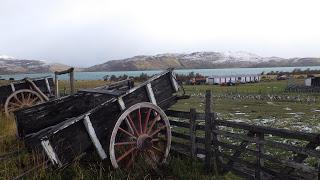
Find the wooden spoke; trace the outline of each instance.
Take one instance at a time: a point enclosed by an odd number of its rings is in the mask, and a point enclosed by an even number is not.
[[[139,126],[140,134],[144,133],[143,132],[142,129],[142,125],[141,114],[141,110],[139,107],[138,112],[138,118]]]
[[[21,94],[21,99],[24,104],[25,104],[25,97],[23,91]]]
[[[153,119],[151,126],[150,126],[148,131],[147,134],[151,134],[150,133],[152,130],[155,124],[158,120],[157,120],[160,116],[160,114],[156,114],[158,115]]]
[[[133,138],[136,139],[136,137],[134,135],[120,127],[119,126],[119,130]]]
[[[31,104],[32,104],[38,100],[41,100],[37,97],[33,99],[30,103]]]
[[[162,154],[164,154],[164,152],[158,148],[154,146],[152,146],[152,150],[153,149]]]
[[[8,111],[11,112],[15,111],[16,110],[20,108],[9,108]]]
[[[146,133],[147,129],[147,125],[150,118],[150,114],[152,109],[148,109],[148,111],[146,117],[144,121],[143,133]]]
[[[152,139],[152,142],[157,142],[161,140],[158,138],[154,138],[156,139]]]
[[[122,155],[118,158],[117,159],[116,161],[119,162],[122,160],[126,157],[136,149],[136,147],[134,147],[132,148],[127,151]]]
[[[138,137],[140,133],[138,132],[131,117],[129,113],[127,117],[129,121],[129,122],[131,125],[131,126]]]
[[[30,104],[31,93],[28,93],[27,102]]]
[[[131,158],[127,164],[126,167],[126,169],[128,169],[133,165],[137,155],[137,151],[136,148],[132,154]]]
[[[164,125],[162,126],[153,132],[150,136],[152,137],[156,134],[162,130],[166,128],[166,125]]]
[[[131,141],[127,142],[121,142],[115,143],[115,146],[130,145],[135,144],[137,143],[134,141]]]
[[[13,102],[9,102],[10,107],[11,105],[17,107],[21,107],[21,105]]]
[[[21,104],[23,104],[19,99],[16,94],[14,97],[17,102]]]

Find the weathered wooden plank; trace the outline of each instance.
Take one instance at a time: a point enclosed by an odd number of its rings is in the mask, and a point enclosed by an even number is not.
[[[173,131],[171,133],[173,137],[182,138],[180,139],[190,140],[190,135],[185,134]]]
[[[181,111],[167,110],[166,113],[167,116],[175,117],[179,118],[190,119],[190,112]]]
[[[185,128],[189,128],[190,127],[190,123],[179,121],[173,120],[169,120],[171,126],[176,126]]]
[[[276,163],[285,165],[286,166],[293,168],[297,170],[302,171],[306,173],[314,174],[318,171],[315,168],[305,165],[304,164],[295,162],[291,160],[286,160],[280,159],[274,156],[265,154],[264,153],[260,153],[260,158]],[[222,142],[218,142],[218,145],[224,148],[231,149],[237,149],[238,147],[239,146],[227,143]],[[253,156],[259,156],[259,152],[256,151],[251,149],[246,148],[242,150],[246,153]]]
[[[147,92],[145,88],[139,88],[134,91],[128,94],[123,97],[122,98],[126,107],[128,108],[135,104],[139,102],[149,102],[149,100]]]
[[[281,137],[288,138],[304,140],[309,141],[319,142],[320,134],[312,133],[307,133],[295,131],[289,131],[291,130],[273,128],[262,126],[251,125],[246,123],[230,121],[216,120],[217,125],[222,126],[224,126],[236,128],[247,130],[254,132],[257,132],[266,134],[270,134]]]
[[[320,138],[320,135],[316,133],[308,133],[296,131],[292,131],[285,129],[281,129],[268,127],[262,126],[253,125],[241,122],[237,122],[224,120],[217,120],[215,121],[217,125],[222,126],[231,127],[245,130],[252,131],[259,133],[270,134],[281,137],[285,138],[298,139],[302,140],[309,141],[319,142]],[[205,130],[205,125],[199,125],[198,124],[197,129],[201,130]],[[179,115],[185,113],[187,112],[182,112],[178,111]],[[177,114],[177,113],[173,111],[169,113],[173,114]],[[186,113],[184,116],[188,116]],[[199,118],[197,117],[197,119],[201,119]],[[198,116],[203,116],[201,115],[200,115]]]
[[[163,101],[171,97],[175,92],[173,85],[172,87],[171,78],[171,72],[169,72],[156,79],[152,81],[151,80],[151,84],[157,103],[161,103]]]
[[[242,141],[240,145],[235,149],[233,150],[235,150],[232,156],[232,158],[236,158],[240,156],[242,152],[243,153],[244,151],[242,150],[247,149],[245,148],[249,145],[249,141],[245,141],[247,140],[243,141]],[[233,166],[234,162],[231,158],[227,164],[229,166]],[[254,133],[250,132],[248,132],[247,136],[249,137],[253,137],[254,135]],[[227,172],[226,168],[224,171],[223,169],[223,173],[226,173]],[[219,152],[215,152],[218,154],[219,154]]]
[[[298,163],[302,163],[308,156],[309,155],[303,154],[297,154],[293,159],[294,162]],[[306,149],[313,150],[316,148],[317,148],[318,144],[319,143],[309,142],[305,147]],[[282,171],[288,174],[290,174],[293,170],[294,172],[294,168],[290,167],[285,167]]]
[[[234,173],[238,175],[247,179],[254,179],[254,176],[251,174],[250,174],[243,172],[243,167],[241,168],[238,167],[236,168],[232,166],[227,166],[229,165],[219,162],[218,161],[219,165],[220,166],[225,169],[228,169]]]
[[[233,133],[217,130],[214,131],[214,132],[221,135],[232,138],[237,139],[248,141],[252,143],[257,143],[270,146],[274,148],[284,149],[289,151],[293,151],[293,152],[311,156],[319,158],[320,156],[320,152],[318,151],[306,149],[305,148],[287,144],[276,142],[268,140],[261,141],[256,139],[257,138],[253,138],[246,136],[242,135],[244,134]]]
[[[15,112],[15,113],[19,135],[21,138],[28,134],[37,132],[47,127],[52,126],[71,118],[76,117],[102,103],[110,99],[111,97],[107,95],[82,94],[80,94],[69,96],[51,101],[25,109]]]

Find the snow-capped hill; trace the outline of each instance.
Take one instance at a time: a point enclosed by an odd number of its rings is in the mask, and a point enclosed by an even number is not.
[[[23,73],[42,73],[58,71],[64,70],[70,68],[70,66],[59,64],[53,63],[49,63],[45,61],[35,60],[31,60],[17,59],[10,56],[1,55],[0,58],[0,74],[4,74]]]
[[[243,51],[231,52],[230,50],[225,52],[195,52],[187,54],[168,53],[164,54],[159,54],[152,56],[140,55],[142,56],[136,56],[120,60],[112,60],[105,63],[96,65],[85,69],[87,71],[104,71],[147,70],[156,70],[170,68],[185,69],[204,68],[228,68],[251,67],[263,67],[296,66],[309,66],[320,65],[320,58],[296,58],[286,59],[278,57],[264,57],[251,53]]]
[[[225,57],[236,60],[241,61],[251,61],[255,62],[258,61],[262,61],[263,59],[263,58],[255,54],[243,51],[238,51],[234,52],[230,51],[227,51],[222,53]]]
[[[0,59],[6,60],[10,60],[15,59],[14,57],[6,55],[0,55]]]

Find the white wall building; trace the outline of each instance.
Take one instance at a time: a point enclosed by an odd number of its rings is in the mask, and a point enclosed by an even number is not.
[[[258,74],[250,74],[248,75],[241,75],[223,76],[211,76],[206,78],[206,83],[209,84],[224,84],[229,82],[234,83],[245,83],[260,82],[261,78],[262,77]]]

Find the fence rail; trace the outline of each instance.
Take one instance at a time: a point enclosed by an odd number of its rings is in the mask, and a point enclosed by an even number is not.
[[[320,179],[320,152],[316,149],[320,143],[320,134],[300,132],[248,124],[240,122],[217,120],[215,113],[211,112],[212,104],[211,91],[206,91],[206,106],[205,113],[199,113],[194,109],[190,109],[190,112],[176,111],[170,110],[166,111],[173,129],[172,136],[174,137],[172,145],[173,149],[188,155],[193,158],[199,158],[205,161],[204,167],[208,173],[216,173],[223,174],[231,171],[239,175],[249,179]]]

